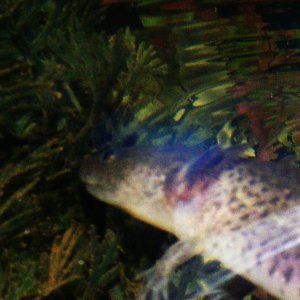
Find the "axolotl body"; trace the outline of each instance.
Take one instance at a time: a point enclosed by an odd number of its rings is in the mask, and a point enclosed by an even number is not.
[[[152,279],[144,290],[157,290],[158,294],[165,284],[164,279],[179,265],[195,255],[200,254],[212,257],[220,261],[228,268],[239,274],[279,299],[300,300],[300,184],[300,171],[288,160],[280,162],[261,162],[255,159],[240,158],[242,147],[234,147],[226,149],[215,147],[205,152],[196,147],[177,147],[131,147],[119,150],[104,160],[98,156],[86,160],[81,170],[81,177],[90,193],[99,199],[124,210],[139,219],[174,234],[179,240],[167,253],[156,267],[162,275],[163,280]]]

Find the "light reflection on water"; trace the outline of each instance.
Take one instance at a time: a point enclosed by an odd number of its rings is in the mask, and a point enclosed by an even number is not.
[[[165,93],[165,102],[169,103],[169,111],[173,114],[175,122],[169,126],[173,129],[176,128],[177,140],[189,144],[199,143],[208,136],[199,132],[199,127],[216,129],[211,135],[216,133],[224,123],[236,117],[240,110],[239,103],[255,103],[255,109],[258,102],[260,111],[271,106],[275,107],[274,115],[282,114],[282,118],[276,118],[278,131],[282,130],[285,122],[294,118],[298,112],[295,108],[298,102],[300,77],[299,66],[299,52],[300,42],[299,37],[300,21],[298,17],[300,10],[300,4],[295,1],[262,1],[142,1],[137,4],[137,10],[144,26],[143,35],[147,36],[170,64],[173,83],[179,83],[181,89],[172,89],[172,85]],[[294,131],[297,126],[293,126],[289,130]],[[282,112],[281,107],[287,107]]]

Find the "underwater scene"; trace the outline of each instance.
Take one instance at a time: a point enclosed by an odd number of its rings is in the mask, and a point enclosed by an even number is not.
[[[180,1],[132,0],[1,0],[0,6],[0,300],[218,300],[300,300],[300,206],[300,0],[184,0]]]

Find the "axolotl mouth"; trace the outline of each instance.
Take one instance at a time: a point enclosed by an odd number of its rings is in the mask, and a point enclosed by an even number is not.
[[[89,193],[90,193],[95,197],[101,200],[113,205],[118,205],[115,202],[116,196],[115,191],[118,184],[118,179],[121,172],[115,172],[114,166],[110,166],[109,160],[102,159],[100,155],[94,155],[85,159],[80,169],[80,179],[84,182]]]

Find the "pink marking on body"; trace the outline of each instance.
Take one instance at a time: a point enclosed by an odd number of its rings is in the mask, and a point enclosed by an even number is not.
[[[184,178],[182,178],[181,174],[178,174],[170,180],[166,182],[168,182],[165,187],[166,198],[168,202],[172,207],[177,206],[181,202],[188,202],[195,198],[195,196],[199,194],[203,194],[209,186],[213,180],[213,179],[207,176],[202,176],[195,180],[191,186]]]

